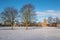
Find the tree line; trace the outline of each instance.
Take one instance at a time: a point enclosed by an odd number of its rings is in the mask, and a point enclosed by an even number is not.
[[[15,19],[18,17],[19,12],[20,13],[20,15],[21,21],[25,23],[26,27],[26,29],[28,29],[28,25],[33,22],[35,22],[36,18],[35,15],[36,17],[35,13],[35,9],[34,11],[35,7],[31,4],[27,4],[25,5],[20,9],[18,14],[17,8],[16,10],[14,7],[7,7],[4,9],[5,10],[1,12],[1,17],[2,21],[6,22],[10,22],[11,24],[12,30],[14,25],[14,24],[17,20]],[[56,18],[48,17],[48,22],[49,24],[54,23],[59,23],[60,21],[60,20],[57,16]]]
[[[48,16],[48,22],[49,24],[56,23],[60,23],[60,18],[56,17],[54,18],[50,16],[49,18]]]
[[[50,16],[49,18],[48,16],[48,24],[52,24],[49,26],[53,26],[57,27],[57,23],[58,25],[60,22],[60,18],[58,17],[54,17],[54,18]]]

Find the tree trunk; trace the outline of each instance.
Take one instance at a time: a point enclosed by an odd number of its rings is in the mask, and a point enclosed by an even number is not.
[[[11,29],[13,30],[13,25],[15,23],[11,23],[11,27],[12,27]]]
[[[26,21],[26,31],[28,29],[28,25]]]
[[[28,16],[26,16],[26,31],[28,28]]]
[[[11,29],[13,30],[13,25]]]

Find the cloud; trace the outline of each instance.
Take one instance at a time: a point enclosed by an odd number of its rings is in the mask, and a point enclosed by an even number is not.
[[[59,17],[60,15],[60,11],[51,10],[48,10],[44,11],[41,12],[41,11],[36,12],[36,15],[39,16],[52,16]]]
[[[37,18],[40,22],[42,20],[46,17],[47,18],[50,16],[55,17],[59,17],[60,19],[60,11],[50,10],[47,10],[43,11],[38,11],[36,12]]]
[[[49,13],[54,12],[55,12],[55,10],[46,10],[46,12],[51,12]]]

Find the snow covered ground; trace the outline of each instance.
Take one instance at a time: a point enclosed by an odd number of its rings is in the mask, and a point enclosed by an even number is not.
[[[46,28],[40,27],[29,27],[28,31],[27,29],[26,31],[25,27],[15,27],[14,30],[11,30],[11,27],[0,27],[0,40],[60,40],[60,29],[53,27],[44,27]]]

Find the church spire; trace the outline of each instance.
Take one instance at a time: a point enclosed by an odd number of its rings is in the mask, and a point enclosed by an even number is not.
[[[43,27],[46,27],[47,25],[47,21],[45,16],[43,23],[42,24]]]

